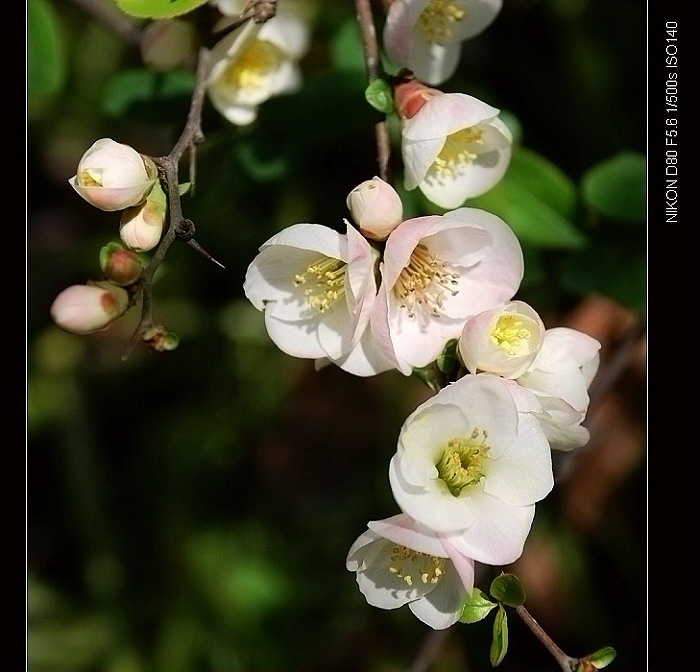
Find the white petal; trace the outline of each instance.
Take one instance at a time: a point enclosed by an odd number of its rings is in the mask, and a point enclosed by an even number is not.
[[[346,561],[346,568],[351,571],[356,571],[361,568],[365,567],[364,559],[367,554],[369,544],[381,539],[381,536],[369,530],[367,530],[357,538],[349,550]]]
[[[409,140],[402,136],[401,152],[404,165],[404,187],[409,191],[414,189],[422,183],[428,171],[441,151],[445,141],[445,137],[441,137],[423,140]]]
[[[393,363],[387,359],[379,347],[377,342],[373,336],[370,329],[366,330],[358,344],[346,355],[334,361],[337,366],[351,374],[364,377],[372,376],[395,368]]]
[[[399,514],[382,520],[369,522],[368,527],[371,531],[392,542],[420,552],[438,557],[449,557],[444,547],[437,535],[432,529],[422,525],[405,514]]]
[[[418,600],[409,603],[409,608],[417,618],[434,629],[439,630],[448,628],[459,620],[467,593],[459,577],[454,569],[446,564],[444,573],[433,589]]]
[[[428,42],[419,34],[414,34],[413,47],[409,66],[418,80],[430,85],[439,85],[451,77],[456,70],[461,56],[461,42],[452,40],[444,45]]]
[[[485,30],[496,18],[502,7],[502,0],[472,0],[468,5],[466,17],[462,20],[455,23],[453,29],[455,33],[455,38],[461,40],[465,40],[473,38]]]
[[[318,340],[317,330],[318,320],[289,322],[273,317],[266,309],[265,314],[265,325],[269,336],[279,349],[288,354],[295,357],[315,359],[325,356],[325,351],[321,346]]]
[[[601,346],[597,340],[580,331],[563,327],[558,327],[546,330],[540,354],[534,364],[534,368],[548,372],[554,372],[568,370],[579,367],[595,358]]]
[[[264,40],[272,43],[294,58],[299,59],[308,51],[310,32],[308,24],[302,20],[288,14],[286,15],[277,13],[273,18],[264,23],[258,35],[258,39]]]
[[[322,314],[318,322],[318,340],[327,357],[333,360],[340,358],[351,349],[351,341],[353,333],[353,324],[352,319],[344,304],[339,301],[331,309]]]

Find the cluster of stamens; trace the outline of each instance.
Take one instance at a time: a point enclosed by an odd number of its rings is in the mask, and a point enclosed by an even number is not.
[[[454,297],[459,291],[454,287],[458,284],[459,274],[453,271],[449,262],[441,261],[437,256],[430,253],[425,245],[419,244],[412,253],[408,265],[402,269],[394,289],[394,293],[401,302],[401,307],[407,309],[409,318],[415,317],[417,306],[426,306],[433,317],[440,317],[443,306],[443,296],[446,290]]]
[[[478,484],[485,475],[483,470],[489,447],[486,443],[487,432],[475,428],[469,438],[454,438],[449,440],[446,448],[437,464],[439,478],[444,481],[453,496],[459,496],[463,489],[469,486]]]
[[[263,40],[255,40],[244,49],[235,59],[228,68],[225,75],[226,82],[238,88],[260,88],[264,83],[265,79],[279,64],[283,57],[281,49],[273,43]]]
[[[400,545],[394,545],[390,559],[391,563],[389,567],[390,572],[400,578],[410,587],[414,585],[414,577],[424,584],[437,584],[444,572],[445,559],[419,552]]]
[[[483,145],[484,129],[476,127],[467,127],[447,136],[443,147],[431,166],[426,179],[434,179],[441,181],[448,179],[454,179],[468,163],[476,159],[478,155],[467,148],[472,143]]]
[[[513,356],[519,354],[527,341],[531,336],[531,332],[523,326],[523,322],[513,315],[502,315],[498,320],[490,335],[490,340],[496,345],[507,352],[507,354]]]
[[[102,186],[102,178],[101,174],[97,171],[89,169],[86,169],[80,172],[80,183],[84,186]]]
[[[418,17],[417,24],[418,29],[422,32],[427,41],[439,44],[444,44],[452,38],[454,24],[465,17],[466,11],[454,0],[429,0],[426,6]]]
[[[347,264],[341,260],[329,257],[323,257],[310,264],[303,273],[295,275],[293,282],[296,287],[309,283],[309,287],[303,291],[307,302],[311,307],[323,313],[333,306],[338,299],[345,294],[345,276],[347,268]]]

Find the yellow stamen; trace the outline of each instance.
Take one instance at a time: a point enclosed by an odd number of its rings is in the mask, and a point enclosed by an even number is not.
[[[309,281],[311,286],[304,290],[305,299],[310,306],[322,313],[330,309],[345,292],[345,279],[347,264],[341,260],[329,257],[321,257],[308,266],[303,273],[294,276],[293,283],[296,287],[305,284]]]
[[[448,135],[440,152],[429,169],[426,179],[442,181],[446,179],[453,179],[460,174],[469,163],[477,158],[478,154],[471,150],[475,149],[474,144],[478,145],[483,144],[484,130],[475,125]]]
[[[409,587],[413,585],[415,576],[424,584],[437,584],[444,571],[445,559],[419,552],[397,544],[392,550],[390,558],[392,564],[388,567],[390,572],[403,580]]]
[[[451,40],[453,36],[453,28],[455,23],[463,20],[467,13],[459,0],[429,0],[426,6],[418,17],[417,27],[423,34],[427,41],[443,45]]]
[[[451,270],[451,266],[448,262],[442,261],[435,255],[431,255],[425,245],[419,244],[412,253],[407,266],[402,269],[393,291],[395,295],[401,302],[401,306],[407,309],[409,317],[414,318],[417,306],[424,306],[430,310],[430,315],[434,317],[440,317],[443,304],[443,295],[446,290],[454,297],[458,292],[457,288],[459,274]]]
[[[526,342],[531,338],[531,334],[530,330],[524,327],[522,321],[517,319],[517,315],[505,314],[500,317],[490,335],[490,340],[496,345],[506,351],[508,355],[513,356],[518,355],[522,349],[526,346]]]
[[[80,183],[84,186],[102,186],[102,176],[100,172],[90,169],[85,169],[81,171],[80,178]]]
[[[439,478],[445,482],[452,495],[458,496],[465,487],[478,484],[484,476],[484,463],[490,447],[486,444],[487,432],[475,429],[469,438],[454,438],[449,440],[448,444],[436,466],[438,470]]]
[[[242,51],[229,66],[224,75],[225,83],[240,88],[259,88],[264,85],[266,77],[275,70],[284,59],[284,53],[278,46],[268,41],[256,39]]]

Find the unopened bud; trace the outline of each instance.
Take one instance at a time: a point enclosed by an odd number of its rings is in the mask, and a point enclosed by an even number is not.
[[[126,290],[106,282],[99,282],[85,285],[74,285],[67,288],[58,295],[51,306],[50,313],[52,318],[57,325],[66,331],[77,334],[86,334],[103,329],[125,312],[129,304],[129,296]]]
[[[105,211],[114,211],[137,205],[144,199],[154,185],[158,171],[152,160],[141,155],[128,145],[118,143],[108,138],[102,138],[94,143],[85,153],[79,163],[76,175],[68,181],[87,202]]]
[[[160,325],[151,325],[143,331],[141,338],[151,349],[160,352],[174,350],[179,344],[179,337],[174,333],[169,331],[164,327]]]
[[[394,103],[398,112],[403,119],[410,119],[415,116],[418,112],[432,96],[443,93],[440,90],[428,87],[417,80],[413,79],[398,84],[394,89]]]
[[[133,252],[116,243],[109,243],[100,250],[100,266],[108,281],[114,284],[122,286],[127,286],[133,284],[138,281],[142,273],[142,265],[137,255]]]
[[[392,186],[380,178],[376,176],[370,180],[366,180],[351,191],[347,198],[346,202],[354,220],[358,225],[365,236],[376,240],[384,240],[402,220],[403,212],[402,204],[399,196]]]
[[[126,209],[122,215],[120,225],[120,237],[127,247],[137,252],[144,252],[153,249],[158,243],[162,235],[166,217],[167,199],[158,182],[153,188],[143,205]]]
[[[196,33],[193,25],[186,21],[178,19],[156,20],[145,27],[142,33],[140,45],[141,56],[144,63],[154,70],[163,71],[187,63],[196,50]]]

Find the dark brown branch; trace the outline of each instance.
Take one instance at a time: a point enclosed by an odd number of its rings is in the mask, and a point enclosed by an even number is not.
[[[119,36],[128,42],[134,45],[139,45],[141,36],[141,28],[112,4],[103,0],[71,0],[77,5],[95,18]]]
[[[380,54],[372,12],[369,0],[355,0],[356,14],[361,33],[365,61],[369,83],[381,77]],[[383,118],[375,124],[375,136],[377,148],[377,157],[379,173],[379,177],[385,181],[390,182],[390,171],[389,167],[390,157],[390,138],[386,118]]]
[[[517,613],[525,623],[555,659],[563,672],[575,672],[580,665],[581,661],[565,654],[543,629],[525,608],[522,605],[515,608]]]

